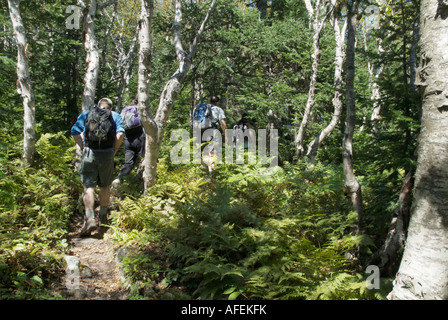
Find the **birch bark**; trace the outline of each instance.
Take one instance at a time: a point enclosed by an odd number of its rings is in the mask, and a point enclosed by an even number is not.
[[[314,10],[309,0],[305,0],[305,2],[310,18],[313,22],[313,52],[312,56],[313,60],[312,67],[312,73],[310,81],[308,98],[303,116],[295,139],[295,143],[297,158],[300,159],[304,154],[304,148],[305,130],[308,123],[308,120],[311,114],[311,110],[315,102],[315,93],[318,71],[320,60],[320,43],[322,30],[330,10],[333,10],[334,6],[333,4],[329,9],[327,4],[324,4],[322,9],[321,0],[316,0]]]
[[[357,233],[361,232],[360,231],[363,214],[363,207],[361,187],[356,178],[353,167],[353,149],[352,145],[356,116],[356,110],[354,86],[355,74],[355,46],[356,38],[357,16],[357,10],[358,4],[356,0],[348,4],[347,31],[346,72],[346,107],[347,105],[345,127],[343,136],[342,149],[344,178],[346,191],[350,195],[354,211],[357,213],[358,219]]]
[[[313,141],[309,144],[306,156],[313,162],[314,162],[318,149],[321,144],[332,132],[339,122],[343,107],[342,96],[342,87],[343,81],[342,76],[343,66],[345,59],[345,52],[344,48],[345,42],[345,33],[347,25],[347,19],[345,21],[341,31],[335,10],[334,13],[332,23],[334,29],[335,39],[335,58],[334,63],[335,67],[334,78],[334,87],[335,93],[332,101],[334,109],[334,113],[330,122]]]
[[[181,0],[175,0],[175,20],[173,25],[174,35],[174,45],[177,59],[179,64],[178,68],[170,78],[165,85],[160,96],[158,108],[153,118],[149,106],[149,101],[148,90],[151,53],[150,46],[151,39],[150,30],[150,20],[152,20],[152,13],[150,18],[148,13],[144,14],[143,10],[146,12],[151,9],[147,6],[153,6],[153,0],[142,0],[142,17],[146,16],[147,23],[142,21],[142,26],[140,38],[139,79],[139,114],[141,114],[146,134],[146,149],[144,163],[144,179],[145,191],[151,186],[156,183],[157,175],[157,167],[158,157],[163,136],[165,123],[167,122],[175,100],[181,88],[182,83],[191,66],[192,60],[197,50],[199,40],[209,19],[211,13],[216,3],[216,0],[212,1],[209,8],[195,37],[190,46],[190,52],[188,53],[183,49],[181,33],[182,11]]]
[[[394,281],[393,291],[389,295],[389,299],[406,300],[441,299],[448,300],[448,270],[447,266],[448,256],[448,168],[446,164],[448,160],[448,133],[446,129],[448,125],[448,56],[445,51],[448,46],[448,37],[444,36],[448,33],[448,2],[440,0],[422,0],[420,9],[421,55],[416,84],[421,86],[422,98],[422,119],[417,152],[418,156],[411,216],[405,248],[399,270]]]
[[[98,43],[95,34],[94,21],[97,9],[97,0],[90,0],[88,7],[88,12],[84,20],[84,27],[83,25],[85,39],[84,44],[86,51],[87,70],[85,76],[84,83],[85,83],[82,100],[82,111],[88,110],[94,103],[96,94],[96,89],[99,72],[99,64],[100,60]],[[83,5],[82,1],[79,1],[81,5]]]
[[[24,111],[24,128],[23,132],[24,136],[23,145],[23,154],[22,156],[26,163],[31,165],[33,163],[35,148],[35,104],[33,88],[29,72],[27,51],[27,40],[25,32],[25,28],[22,20],[19,6],[21,1],[22,0],[8,0],[9,10],[11,20],[14,31],[14,34],[18,50],[17,62],[18,90],[23,99]]]

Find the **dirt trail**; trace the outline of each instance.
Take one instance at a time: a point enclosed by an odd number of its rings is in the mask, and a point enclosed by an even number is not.
[[[114,246],[111,240],[108,236],[108,229],[104,227],[99,228],[88,236],[80,237],[79,234],[84,219],[80,217],[71,228],[73,231],[69,233],[68,239],[71,249],[69,255],[79,258],[79,284],[76,289],[70,287],[67,283],[69,277],[74,278],[67,273],[62,281],[60,290],[63,297],[68,300],[125,300],[129,297],[127,290],[121,286],[119,267],[116,262]]]

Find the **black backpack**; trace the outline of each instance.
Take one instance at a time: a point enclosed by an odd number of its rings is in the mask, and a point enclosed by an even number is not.
[[[85,122],[85,128],[84,137],[87,147],[94,149],[105,149],[114,147],[115,137],[115,130],[113,120],[112,111],[108,109],[104,109],[97,106],[92,106],[90,111],[87,115]]]

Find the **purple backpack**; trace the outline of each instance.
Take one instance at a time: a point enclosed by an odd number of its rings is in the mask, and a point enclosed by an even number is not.
[[[121,116],[123,120],[123,124],[126,131],[142,126],[140,119],[138,117],[138,111],[136,106],[129,106],[124,108],[121,112]]]

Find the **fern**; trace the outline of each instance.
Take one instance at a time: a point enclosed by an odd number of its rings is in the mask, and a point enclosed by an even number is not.
[[[1,210],[0,219],[0,295],[5,294],[4,298],[36,298],[46,295],[45,287],[55,273],[59,272],[62,262],[62,255],[68,246],[65,237],[70,216],[76,207],[76,200],[81,188],[70,161],[73,143],[61,134],[45,135],[36,144],[36,150],[39,156],[35,160],[35,166],[27,166],[18,158],[8,161],[0,161],[0,206]],[[6,148],[5,159],[9,158],[11,149]],[[8,288],[7,292],[2,289]]]
[[[164,266],[164,274],[175,275],[177,284],[189,289],[192,297],[199,299],[304,299],[326,296],[315,293],[338,274],[356,275],[351,272],[359,262],[343,258],[345,253],[361,246],[373,245],[368,238],[352,236],[351,231],[356,222],[356,215],[350,211],[344,195],[343,181],[337,167],[328,169],[318,165],[310,171],[306,171],[299,165],[287,165],[271,172],[258,165],[232,166],[223,165],[218,167],[215,181],[207,182],[197,170],[184,167],[170,167],[162,161],[160,182],[141,197],[128,197],[118,201],[116,220],[127,235],[121,237],[145,250],[157,245],[165,254],[159,263]],[[350,297],[363,296],[358,287]],[[117,237],[123,231],[116,229]],[[355,283],[347,278],[345,283]]]

